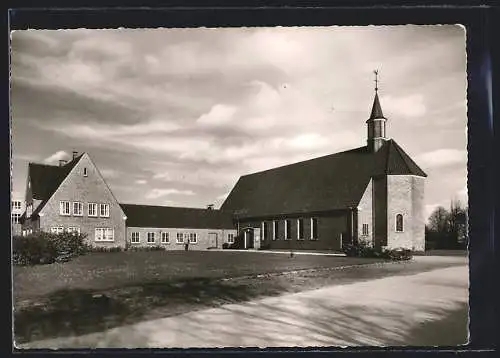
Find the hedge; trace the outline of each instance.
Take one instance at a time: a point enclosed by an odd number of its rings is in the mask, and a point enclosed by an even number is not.
[[[343,252],[349,257],[379,258],[389,259],[395,261],[410,260],[413,256],[412,250],[402,248],[388,249],[377,248],[371,246],[367,243],[361,241],[357,243],[344,245]]]
[[[55,234],[43,232],[39,232],[26,236],[15,236],[13,239],[13,262],[17,265],[26,265],[49,264],[55,262],[63,262],[68,261],[77,256],[82,255],[88,252],[90,248],[85,242],[86,234],[66,233]]]

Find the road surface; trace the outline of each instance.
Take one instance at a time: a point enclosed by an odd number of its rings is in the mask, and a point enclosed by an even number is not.
[[[416,337],[411,337],[414,330],[426,322],[442,320],[468,303],[468,266],[462,265],[405,276],[396,276],[349,284],[332,286],[298,293],[266,298],[249,302],[192,312],[172,317],[153,320],[78,337],[59,338],[29,343],[18,348],[206,348],[229,347],[297,347],[352,346],[399,346],[415,344]],[[435,259],[422,257],[418,260],[430,260]]]

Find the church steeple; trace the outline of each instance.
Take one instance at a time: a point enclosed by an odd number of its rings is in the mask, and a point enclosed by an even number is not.
[[[386,119],[383,114],[378,95],[378,70],[374,70],[375,78],[375,95],[373,104],[370,116],[368,120],[366,121],[367,125],[368,133],[367,144],[370,151],[375,152],[383,145],[386,139]]]

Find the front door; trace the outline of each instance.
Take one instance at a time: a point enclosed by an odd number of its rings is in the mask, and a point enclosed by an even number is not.
[[[248,228],[244,230],[244,249],[247,249],[254,248],[254,229],[252,228]]]
[[[210,233],[208,234],[209,238],[209,247],[213,247],[216,248],[218,243],[218,237],[217,233]]]

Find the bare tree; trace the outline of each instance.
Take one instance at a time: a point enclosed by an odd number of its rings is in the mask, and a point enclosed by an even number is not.
[[[429,230],[438,233],[444,233],[449,232],[450,224],[449,217],[450,219],[450,214],[443,206],[439,206],[432,212],[428,220],[429,224]]]

